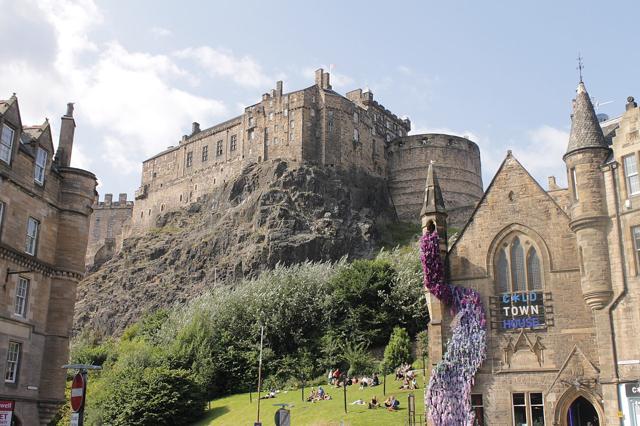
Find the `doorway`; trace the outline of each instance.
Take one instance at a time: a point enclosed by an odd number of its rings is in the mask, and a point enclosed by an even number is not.
[[[588,400],[581,396],[573,401],[569,408],[566,421],[568,426],[600,426],[599,417],[595,408]]]

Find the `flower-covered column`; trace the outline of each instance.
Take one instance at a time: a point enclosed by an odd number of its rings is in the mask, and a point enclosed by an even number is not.
[[[449,285],[443,281],[443,265],[441,260],[438,233],[434,230],[425,233],[421,239],[421,259],[424,277],[424,284],[431,296],[436,298],[444,305],[449,306],[454,317],[452,333],[441,361],[433,368],[428,389],[425,394],[425,404],[429,412],[429,418],[434,426],[453,426],[458,425],[473,426],[474,414],[471,409],[471,390],[473,386],[476,372],[486,357],[486,317],[479,293],[471,289]]]

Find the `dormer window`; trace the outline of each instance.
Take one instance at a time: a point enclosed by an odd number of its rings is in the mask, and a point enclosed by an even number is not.
[[[6,162],[4,163],[10,164],[11,158],[12,148],[15,132],[12,128],[5,124],[3,124],[1,133],[0,138],[0,160]]]
[[[34,174],[34,178],[35,182],[41,185],[45,184],[44,183],[47,158],[47,151],[39,147],[37,149],[35,167]]]

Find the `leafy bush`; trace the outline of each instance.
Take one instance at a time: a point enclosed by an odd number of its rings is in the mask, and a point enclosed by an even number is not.
[[[403,328],[395,327],[384,352],[384,359],[383,364],[388,372],[389,371],[405,363],[411,363],[411,342],[407,331]]]
[[[106,422],[114,426],[123,425],[137,425],[141,426],[162,425],[188,425],[203,415],[206,399],[201,387],[192,379],[190,372],[183,370],[173,370],[163,366],[121,370],[107,377],[102,389],[100,397],[96,398],[96,403],[100,408],[98,423]]]
[[[349,342],[343,346],[343,358],[349,366],[347,373],[349,377],[373,374],[376,370],[376,361],[367,349],[366,345],[363,343],[359,343],[353,344]]]

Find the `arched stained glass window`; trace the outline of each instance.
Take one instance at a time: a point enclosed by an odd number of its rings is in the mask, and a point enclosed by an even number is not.
[[[532,247],[529,251],[527,258],[527,270],[528,278],[527,276],[528,286],[529,290],[540,290],[542,289],[540,264],[536,250]]]
[[[524,251],[519,239],[515,238],[511,247],[511,266],[512,286],[513,292],[526,291],[526,279],[525,272]]]
[[[508,282],[509,272],[507,257],[504,250],[500,249],[497,259],[496,266],[496,273],[498,289],[498,292],[505,293],[510,291]]]

